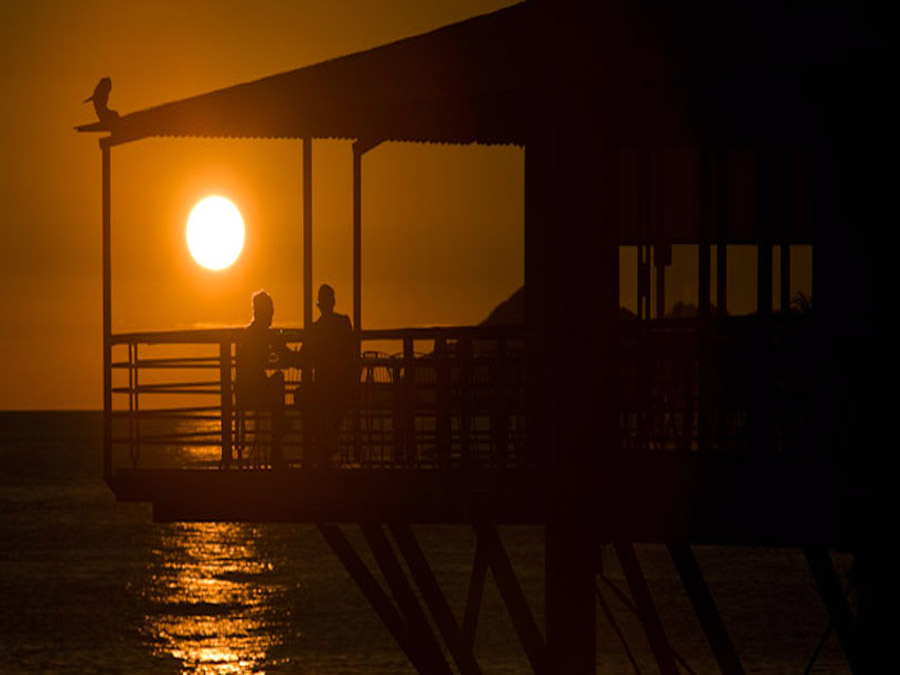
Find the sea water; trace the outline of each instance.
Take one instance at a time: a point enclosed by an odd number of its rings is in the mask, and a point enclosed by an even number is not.
[[[306,525],[210,523],[154,524],[148,504],[119,504],[101,478],[101,417],[91,412],[0,413],[0,673],[40,672],[167,673],[412,673],[408,661],[313,526]],[[801,673],[829,622],[799,550],[695,547],[695,551],[747,673]],[[697,673],[717,673],[715,662],[664,547],[638,545],[637,552],[668,638],[681,663]],[[628,589],[611,548],[603,548],[604,577],[598,577],[598,589],[624,639],[624,645],[598,603],[598,673],[634,673],[625,644],[643,673],[657,670],[639,622],[627,605]],[[476,541],[469,527],[416,527],[415,531],[458,620],[463,614]],[[489,574],[475,640],[475,654],[485,673],[529,673],[529,665]],[[499,530],[538,624],[543,625],[543,540],[539,528],[505,527]],[[839,644],[833,634],[816,662],[815,673],[848,673]],[[378,570],[356,527],[343,528],[379,581]],[[850,561],[844,556],[834,557],[843,575]]]

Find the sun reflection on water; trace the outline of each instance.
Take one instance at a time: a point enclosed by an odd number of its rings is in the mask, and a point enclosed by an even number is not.
[[[225,675],[233,673],[261,672],[277,663],[272,654],[282,643],[283,638],[272,626],[271,609],[287,589],[275,579],[273,566],[260,551],[260,532],[251,525],[224,523],[202,523],[168,525],[161,535],[159,545],[152,550],[151,575],[143,593],[151,609],[146,617],[145,631],[158,656],[174,657],[181,666],[181,672],[202,675]]]

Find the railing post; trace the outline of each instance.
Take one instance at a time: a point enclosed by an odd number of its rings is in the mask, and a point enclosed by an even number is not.
[[[132,467],[136,469],[135,440],[135,396],[136,392],[135,383],[135,370],[136,360],[134,352],[136,344],[129,342],[127,346],[128,350],[128,392],[129,414],[128,418],[129,432],[129,453],[132,463]]]
[[[403,340],[404,363],[403,412],[405,462],[409,464],[415,464],[417,457],[417,450],[415,434],[415,398],[414,349],[412,337],[405,336]]]
[[[228,468],[232,460],[232,392],[231,363],[231,341],[227,339],[221,342],[219,348],[220,374],[221,420],[221,432],[222,454],[221,464],[223,468]]]
[[[458,377],[459,432],[460,442],[460,458],[463,468],[470,468],[472,460],[471,433],[472,409],[472,364],[473,354],[471,337],[465,336],[459,338],[456,345],[456,357]]]
[[[450,385],[450,373],[448,357],[447,338],[442,335],[435,339],[434,350],[436,386],[435,405],[436,403],[435,439],[438,462],[442,468],[446,468],[449,464],[451,448]]]
[[[697,450],[708,450],[710,445],[711,397],[712,372],[710,359],[711,275],[711,249],[714,184],[714,149],[707,147],[700,147],[700,204],[699,271],[697,351],[697,395],[698,401]]]
[[[491,382],[491,400],[490,433],[493,461],[499,467],[505,466],[508,453],[509,427],[508,392],[509,372],[508,367],[507,341],[505,335],[497,338],[497,347]]]
[[[135,433],[133,462],[135,467],[140,458],[141,450],[141,434],[139,393],[140,383],[139,354],[139,342],[134,342],[134,379],[133,383],[134,391],[134,411],[133,416]]]
[[[302,202],[303,215],[302,219],[303,225],[303,330],[308,330],[312,324],[313,311],[312,268],[312,138],[307,136],[302,139]]]

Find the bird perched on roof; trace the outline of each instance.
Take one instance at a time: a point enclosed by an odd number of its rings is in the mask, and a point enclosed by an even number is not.
[[[108,104],[108,99],[112,86],[110,77],[104,77],[97,84],[92,95],[83,101],[85,103],[92,101],[98,118],[101,123],[109,126],[114,123],[119,119],[119,114],[114,110],[109,109]]]

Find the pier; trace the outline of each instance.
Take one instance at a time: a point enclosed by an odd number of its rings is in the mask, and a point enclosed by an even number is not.
[[[722,673],[744,670],[691,550],[693,544],[780,546],[803,549],[852,671],[861,672],[870,657],[874,494],[875,450],[883,420],[877,386],[880,341],[874,311],[880,291],[870,271],[874,223],[882,212],[869,179],[876,171],[866,130],[828,116],[847,111],[845,94],[859,75],[839,68],[821,89],[804,50],[766,31],[790,18],[766,4],[749,23],[728,8],[707,9],[722,21],[717,35],[705,32],[680,13],[527,2],[420,36],[273,76],[77,128],[101,137],[104,343],[104,476],[119,500],[151,502],[156,521],[313,522],[419,672],[481,672],[471,650],[480,594],[489,567],[534,673],[594,673],[597,545],[613,544],[661,673],[678,672],[632,543],[666,544]],[[285,467],[272,467],[270,417],[263,411],[239,409],[234,394],[236,348],[241,328],[115,334],[111,327],[111,158],[116,146],[154,137],[278,138],[296,145],[303,169],[302,198],[304,327],[280,330],[288,346],[299,347],[312,321],[312,164],[315,138],[345,139],[353,172],[353,322],[359,378],[330,466],[311,468],[297,400],[302,400],[304,372],[285,369],[289,430],[284,440]],[[362,325],[362,156],[383,142],[517,145],[525,151],[525,297],[521,322],[370,330]],[[428,523],[470,525],[479,536],[465,616],[454,617],[410,526]],[[546,624],[537,626],[495,526],[530,523],[546,531]],[[690,313],[666,316],[666,275],[674,246],[689,247],[696,260],[698,296]],[[729,314],[729,253],[734,246],[754,252],[755,313]],[[827,551],[851,552],[859,563],[858,610],[851,609]],[[791,285],[792,247],[811,250],[813,299],[797,304]],[[625,251],[636,256],[637,313],[621,311],[620,259]],[[378,582],[343,532],[359,525],[384,579]]]

